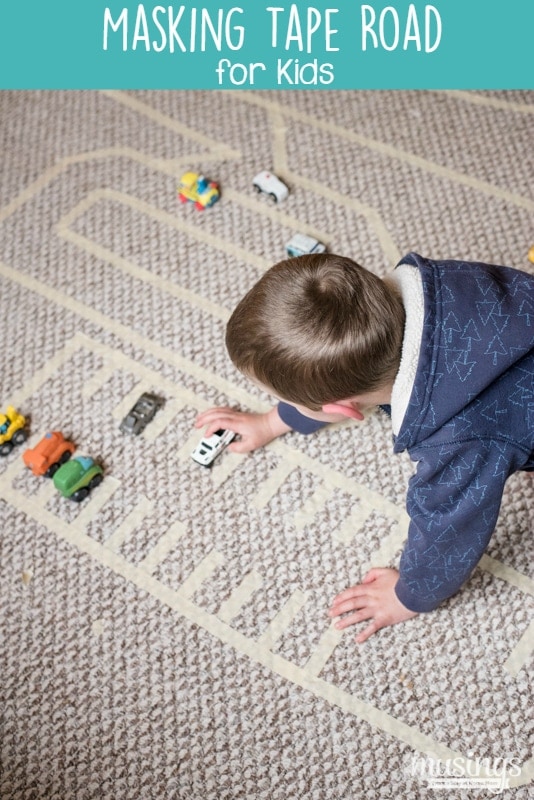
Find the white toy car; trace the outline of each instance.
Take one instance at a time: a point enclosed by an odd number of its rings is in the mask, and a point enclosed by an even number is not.
[[[294,257],[309,254],[324,253],[326,250],[326,246],[314,238],[304,234],[297,233],[293,235],[289,242],[286,245],[286,251],[289,257]]]
[[[203,466],[209,467],[226,446],[235,438],[236,434],[229,430],[219,429],[213,433],[210,437],[202,439],[191,455],[196,462]]]
[[[263,192],[273,197],[276,202],[280,202],[287,198],[289,191],[287,186],[276,176],[264,169],[253,178],[253,186],[257,192]]]

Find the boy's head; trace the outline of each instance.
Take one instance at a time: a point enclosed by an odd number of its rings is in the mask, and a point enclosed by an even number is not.
[[[374,391],[393,381],[399,366],[405,317],[401,299],[389,285],[347,257],[327,254],[299,256],[283,261],[271,268],[244,297],[233,312],[227,326],[226,343],[231,358],[238,369],[288,402],[318,411],[326,404]]]

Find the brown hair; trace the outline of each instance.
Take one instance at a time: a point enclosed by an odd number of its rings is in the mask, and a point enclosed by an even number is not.
[[[284,400],[319,411],[323,404],[340,400],[378,389],[394,378],[399,367],[405,316],[401,298],[386,283],[348,258],[329,254],[317,254],[297,257],[282,261],[267,271],[238,304],[227,325],[226,342],[230,357],[239,370],[258,381]]]

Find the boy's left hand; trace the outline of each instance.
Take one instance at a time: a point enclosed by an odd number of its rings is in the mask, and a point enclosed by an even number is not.
[[[381,628],[401,622],[417,616],[417,612],[411,611],[402,604],[395,593],[395,586],[399,577],[398,570],[387,568],[376,568],[370,570],[360,584],[345,590],[335,597],[328,612],[329,616],[334,618],[352,611],[356,612],[338,620],[335,624],[335,628],[341,630],[351,625],[371,619],[370,623],[356,638],[357,643],[362,643]]]

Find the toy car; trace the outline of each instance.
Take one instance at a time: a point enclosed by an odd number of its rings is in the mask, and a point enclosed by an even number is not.
[[[53,477],[54,486],[64,497],[69,498],[76,502],[80,502],[88,496],[91,490],[101,483],[103,479],[103,470],[92,458],[85,456],[76,456],[59,467]]]
[[[209,467],[226,446],[235,438],[236,434],[229,430],[219,429],[207,438],[203,438],[192,454],[192,458],[198,463],[203,466]]]
[[[147,393],[142,393],[127,415],[123,419],[120,425],[120,430],[124,433],[139,435],[153,418],[162,404],[162,400],[153,394]]]
[[[286,251],[289,257],[294,257],[309,254],[324,253],[326,250],[326,246],[312,237],[298,233],[293,235],[289,242],[286,245]]]
[[[195,206],[198,210],[202,210],[211,206],[220,198],[220,192],[218,184],[197,173],[191,172],[187,172],[181,177],[178,189],[178,198],[183,203],[189,201],[193,202]]]
[[[15,445],[19,445],[27,439],[28,434],[24,429],[26,422],[25,417],[21,414],[12,406],[8,406],[5,414],[0,412],[0,456],[7,456],[11,451]]]
[[[532,246],[529,250],[528,254],[528,258],[534,265],[534,246]]]
[[[55,431],[46,434],[42,440],[33,448],[28,448],[23,454],[23,460],[26,466],[31,469],[34,474],[38,476],[44,475],[47,477],[52,477],[62,464],[66,463],[70,458],[75,449],[74,444],[66,440],[61,432]]]
[[[270,195],[276,202],[280,202],[287,198],[289,192],[288,188],[279,178],[268,171],[264,170],[257,174],[253,179],[253,186],[257,192],[263,192]]]

